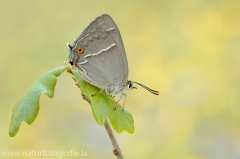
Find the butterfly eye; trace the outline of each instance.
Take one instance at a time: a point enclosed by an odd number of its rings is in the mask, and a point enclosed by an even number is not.
[[[78,48],[77,52],[80,54],[82,54],[84,51],[84,49],[82,48]]]
[[[130,81],[128,84],[129,89],[130,88],[132,87],[132,83]]]

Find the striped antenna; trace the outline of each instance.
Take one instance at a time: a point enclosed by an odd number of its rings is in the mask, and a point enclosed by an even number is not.
[[[151,89],[139,83],[132,81],[130,82],[135,83],[141,86],[153,94],[158,95],[159,95],[159,92]]]

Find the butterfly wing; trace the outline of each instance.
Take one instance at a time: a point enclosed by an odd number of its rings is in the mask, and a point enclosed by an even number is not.
[[[85,29],[74,41],[69,58],[69,61],[76,61],[76,67],[80,70],[79,72],[85,80],[98,87],[102,88],[106,88],[111,85],[122,85],[126,83],[128,71],[127,60],[120,34],[116,25],[112,19],[108,15],[104,14],[104,15],[98,17],[85,28]],[[80,54],[76,53],[78,48],[84,48],[84,53]]]

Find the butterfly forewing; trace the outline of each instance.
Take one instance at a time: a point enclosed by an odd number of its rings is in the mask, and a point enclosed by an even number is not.
[[[126,55],[123,43],[119,30],[117,26],[113,20],[109,15],[105,14],[104,14],[96,18],[96,19],[94,23],[98,26],[103,28],[109,32],[112,35],[118,46],[121,54],[124,65],[124,76],[125,74],[124,85],[127,79],[128,73],[128,64]]]

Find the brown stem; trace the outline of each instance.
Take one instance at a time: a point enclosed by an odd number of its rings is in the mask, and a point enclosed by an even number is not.
[[[112,144],[114,148],[113,151],[114,155],[115,155],[120,159],[124,159],[124,158],[120,149],[120,147],[119,147],[115,137],[113,133],[113,131],[108,120],[107,118],[104,124],[106,130],[108,134],[110,139],[111,139]],[[86,95],[82,94],[83,99],[87,101],[90,105],[90,101]],[[75,81],[77,86],[79,87],[79,86],[76,79],[73,76],[74,81]],[[66,71],[72,74],[72,72],[70,70]]]
[[[115,155],[120,159],[124,159],[124,158],[120,149],[120,147],[119,147],[115,137],[113,133],[113,131],[108,120],[107,118],[104,124],[106,130],[108,134],[110,139],[111,139],[112,144],[114,148],[113,151],[114,155]],[[82,94],[83,99],[86,100],[90,105],[90,101],[86,95]]]
[[[112,144],[114,148],[113,153],[120,159],[124,159],[124,158],[120,149],[120,147],[119,147],[115,137],[113,133],[113,131],[109,123],[108,119],[107,118],[104,124],[106,130],[112,142]]]

